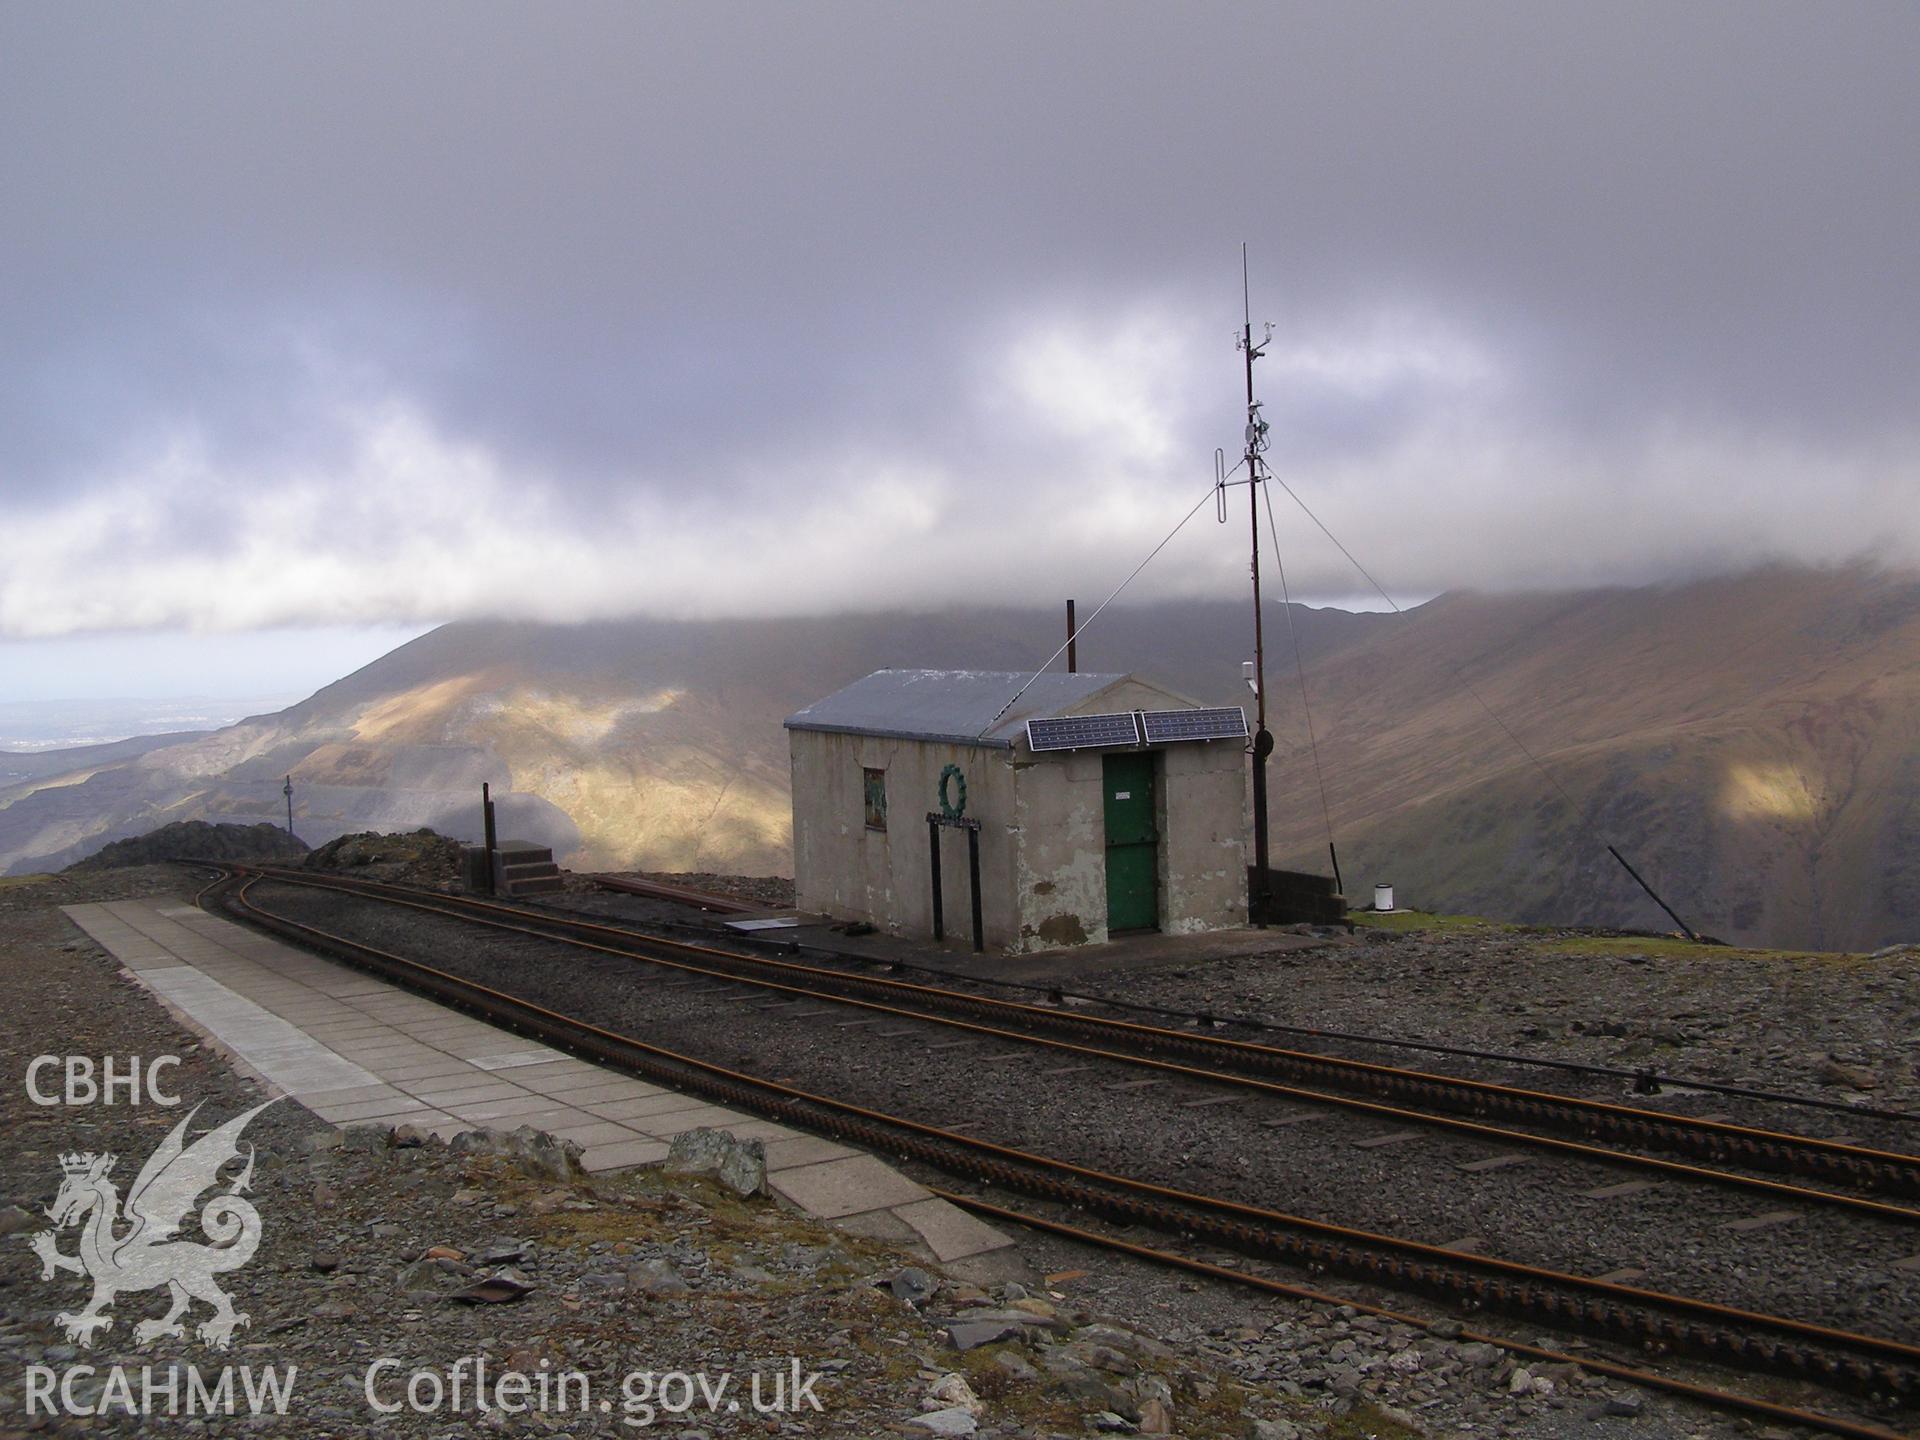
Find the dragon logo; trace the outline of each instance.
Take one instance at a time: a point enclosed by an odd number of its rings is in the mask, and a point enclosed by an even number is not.
[[[174,1238],[199,1196],[218,1183],[219,1170],[242,1153],[237,1137],[272,1099],[187,1143],[185,1134],[198,1106],[176,1125],[140,1170],[122,1204],[116,1185],[108,1178],[117,1160],[113,1154],[62,1154],[63,1182],[47,1214],[54,1227],[32,1236],[30,1243],[41,1260],[43,1281],[62,1271],[91,1277],[93,1294],[82,1311],[57,1313],[55,1320],[71,1341],[86,1348],[115,1322],[105,1311],[120,1293],[167,1287],[173,1303],[164,1317],[140,1321],[133,1333],[144,1345],[162,1337],[185,1338],[181,1319],[195,1299],[214,1306],[214,1313],[196,1328],[200,1341],[225,1350],[236,1327],[250,1323],[215,1282],[214,1276],[243,1267],[255,1253],[262,1230],[258,1211],[240,1195],[250,1187],[254,1148],[247,1144],[245,1166],[226,1191],[210,1198],[201,1210],[198,1223],[212,1244]],[[56,1231],[81,1226],[77,1254],[69,1256],[57,1250]]]

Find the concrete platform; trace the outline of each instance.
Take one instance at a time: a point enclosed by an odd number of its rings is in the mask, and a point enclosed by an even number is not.
[[[991,1262],[1013,1243],[870,1154],[571,1057],[344,966],[307,953],[186,904],[140,900],[63,907],[67,914],[187,1026],[230,1057],[237,1068],[338,1126],[411,1124],[445,1137],[475,1127],[510,1129],[527,1124],[581,1144],[587,1169],[602,1172],[663,1162],[673,1135],[705,1125],[766,1142],[770,1187],[783,1201],[858,1234],[886,1235],[939,1262]]]

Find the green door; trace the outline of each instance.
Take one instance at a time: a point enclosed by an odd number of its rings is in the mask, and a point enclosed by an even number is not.
[[[1146,753],[1122,753],[1103,756],[1108,927],[1111,932],[1158,928],[1157,859],[1158,835],[1155,824],[1153,755]]]

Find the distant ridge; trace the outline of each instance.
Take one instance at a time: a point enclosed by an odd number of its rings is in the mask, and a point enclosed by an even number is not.
[[[1604,852],[1617,843],[1695,927],[1740,942],[1861,949],[1920,937],[1920,579],[1858,566],[1827,570],[1779,568],[1688,584],[1522,595],[1449,594],[1402,615],[1295,609],[1328,796],[1348,890],[1360,901],[1384,878],[1405,903],[1527,920],[1670,926]],[[551,845],[575,867],[788,873],[787,714],[880,666],[1036,667],[1063,638],[1063,616],[1050,610],[981,610],[745,622],[459,623],[418,638],[284,711],[128,757],[70,757],[0,792],[0,868],[55,869],[110,841],[176,819],[276,820],[284,775],[294,775],[297,833],[309,845],[357,830],[433,829],[477,839],[479,783],[493,783],[510,833]],[[1251,617],[1242,603],[1196,602],[1111,609],[1081,641],[1083,668],[1134,671],[1212,703],[1248,703],[1238,667],[1251,652]],[[1267,624],[1275,856],[1324,872],[1327,848],[1284,619],[1274,605]],[[1554,773],[1571,806],[1473,701],[1462,675]]]
[[[1401,902],[1541,921],[1671,926],[1604,852],[1617,842],[1693,926],[1734,940],[1857,950],[1920,937],[1920,579],[1857,566],[1830,570],[1779,567],[1690,584],[1558,594],[1444,596],[1313,666],[1309,676],[1333,815],[1350,891],[1390,879]],[[1324,854],[1324,833],[1314,806],[1282,806],[1284,839],[1276,849],[1305,864]],[[1279,789],[1305,800],[1313,784],[1304,749],[1280,724]],[[1548,766],[1575,802],[1571,808],[1472,699],[1461,675]]]

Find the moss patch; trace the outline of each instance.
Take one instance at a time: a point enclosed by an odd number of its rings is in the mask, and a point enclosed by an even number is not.
[[[1429,931],[1458,932],[1468,931],[1511,932],[1519,927],[1474,916],[1458,916],[1408,910],[1381,914],[1365,911],[1350,912],[1348,919],[1358,926],[1394,933],[1405,933]]]
[[[1660,958],[1745,962],[1780,961],[1834,964],[1864,964],[1864,957],[1841,953],[1770,950],[1699,944],[1681,939],[1626,936],[1586,936],[1544,940],[1542,948],[1549,953],[1572,956],[1604,956],[1643,955]]]

